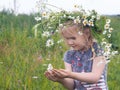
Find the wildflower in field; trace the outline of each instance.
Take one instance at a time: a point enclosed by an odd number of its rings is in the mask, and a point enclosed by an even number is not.
[[[53,69],[53,68],[52,64],[48,64],[48,68],[47,69],[48,71]]]
[[[84,26],[88,25],[88,20],[86,18],[84,21],[83,19],[83,24]]]
[[[107,34],[108,38],[112,37],[111,36],[111,34]]]
[[[88,25],[90,26],[94,26],[92,18],[90,21],[89,19]]]
[[[49,17],[49,13],[48,13],[44,11],[43,13],[42,11],[42,18],[48,19]]]
[[[74,17],[69,15],[68,18],[74,20],[76,18]]]
[[[107,43],[105,47],[108,48],[110,48],[112,45],[113,44]]]
[[[51,29],[53,28],[49,26],[48,28]]]
[[[108,32],[105,30],[104,29],[103,34],[106,34]]]
[[[60,26],[62,29],[63,25],[64,24],[59,24],[59,28]]]
[[[104,28],[107,29],[109,29],[110,25],[108,22],[107,24],[105,24]]]
[[[108,50],[109,51],[105,51],[103,55],[105,56],[109,56],[110,55],[110,51]]]
[[[48,39],[46,43],[46,46],[49,47],[53,45],[54,45],[53,39]]]
[[[66,18],[66,14],[64,14],[63,17]]]
[[[91,19],[95,19],[96,18],[95,15],[94,16],[93,14]]]
[[[79,8],[79,5],[76,5],[75,3],[74,8]]]
[[[84,19],[86,19],[88,17],[85,13],[82,17]]]
[[[31,78],[37,79],[38,77],[39,76],[34,76]]]
[[[106,22],[108,24],[112,21],[109,19],[107,19]]]
[[[109,32],[110,34],[113,30],[113,28],[109,28]]]
[[[45,12],[43,12],[42,15],[44,17],[46,17],[47,13]]]
[[[73,10],[75,11],[79,11],[80,7],[80,6],[75,4],[74,6],[73,4]]]
[[[35,17],[35,19],[36,21],[40,21],[41,19],[41,17],[37,17],[39,16]]]
[[[103,38],[102,41],[103,42],[107,39]]]
[[[114,55],[118,54],[118,51],[112,51],[112,53],[110,54]]]
[[[57,41],[58,44],[64,41],[62,40],[64,39],[59,39],[61,40]]]
[[[45,30],[42,34],[43,37],[49,37],[50,36],[50,32],[46,31]]]
[[[55,32],[59,32],[59,30],[55,30]]]
[[[74,23],[78,23],[77,24],[81,22],[82,21],[78,18],[74,20]]]
[[[99,20],[100,20],[100,15],[97,15],[96,19]]]
[[[47,64],[43,64],[43,66],[47,66]]]
[[[107,64],[111,61],[109,60],[107,60],[106,63]]]

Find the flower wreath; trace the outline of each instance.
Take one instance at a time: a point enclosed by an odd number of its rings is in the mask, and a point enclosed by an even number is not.
[[[46,46],[49,47],[54,45],[55,44],[54,38],[50,38],[52,37],[57,33],[58,33],[59,29],[58,31],[58,26],[61,27],[63,27],[63,23],[69,20],[73,20],[75,24],[76,23],[81,23],[85,26],[89,26],[91,28],[92,32],[92,33],[95,38],[100,44],[104,49],[105,50],[104,53],[104,57],[105,55],[108,59],[109,58],[117,53],[119,52],[115,51],[112,51],[111,48],[112,44],[110,43],[109,43],[112,31],[113,31],[113,28],[110,26],[111,20],[104,16],[101,16],[94,10],[87,12],[83,9],[78,7],[79,6],[76,6],[74,7],[79,9],[78,11],[74,11],[70,12],[63,10],[60,12],[44,12],[40,14],[40,16],[35,17],[35,19],[38,23],[35,27],[35,36],[37,36],[37,27],[38,25],[42,26],[43,30],[42,31],[42,37],[47,37]],[[59,43],[63,41],[64,40],[58,40],[56,43]]]

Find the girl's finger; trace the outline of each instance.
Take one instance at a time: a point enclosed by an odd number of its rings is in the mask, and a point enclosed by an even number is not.
[[[47,75],[51,73],[50,72],[47,71],[43,74]]]
[[[53,69],[52,71],[57,75],[60,76],[63,74],[58,70]]]
[[[48,71],[47,75],[48,73],[50,77],[55,77],[55,73],[51,70],[52,71]]]
[[[48,79],[53,81],[57,81],[57,79],[54,75],[50,74],[48,75]]]
[[[60,70],[54,69],[52,70],[56,72],[58,73],[61,73]]]
[[[53,73],[55,77],[61,78],[61,74],[60,73],[53,70]]]

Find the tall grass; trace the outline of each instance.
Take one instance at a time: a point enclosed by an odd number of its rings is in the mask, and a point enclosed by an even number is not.
[[[48,63],[52,63],[55,69],[56,68],[64,68],[63,61],[62,62],[63,55],[67,48],[64,44],[56,45],[56,47],[49,48],[49,49],[45,47],[44,42],[44,38],[38,37],[35,38],[32,29],[32,25],[33,27],[35,23],[34,19],[34,15],[29,15],[31,16],[25,15],[20,15],[16,16],[13,14],[5,12],[1,12],[0,15],[1,19],[0,20],[0,66],[0,90],[65,90],[65,88],[57,82],[55,83],[46,79],[44,75],[45,70],[46,71]],[[120,67],[120,59],[119,61],[120,55],[117,56],[111,59],[111,61],[108,66],[108,82],[109,90],[120,90],[120,85],[119,87],[120,81],[119,77]],[[119,26],[120,20],[119,22],[120,17],[110,17],[112,20],[112,26],[115,30],[112,36],[112,41],[118,48],[116,49],[120,50],[120,42],[119,38],[120,32],[119,34],[120,24]]]

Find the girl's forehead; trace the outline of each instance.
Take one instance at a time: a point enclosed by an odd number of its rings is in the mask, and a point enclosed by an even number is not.
[[[76,33],[64,33],[63,36],[65,38],[72,38],[70,37],[74,38],[72,37],[77,38],[78,36],[78,34]]]
[[[67,33],[70,34],[70,33],[75,34],[78,32],[78,28],[74,26],[69,26],[71,27],[67,27],[63,30]]]
[[[64,35],[64,39],[65,38],[77,37],[76,35]]]
[[[64,38],[72,37],[76,37],[78,35],[78,31],[79,31],[77,27],[75,26],[71,26],[67,27],[62,30],[62,34]]]

